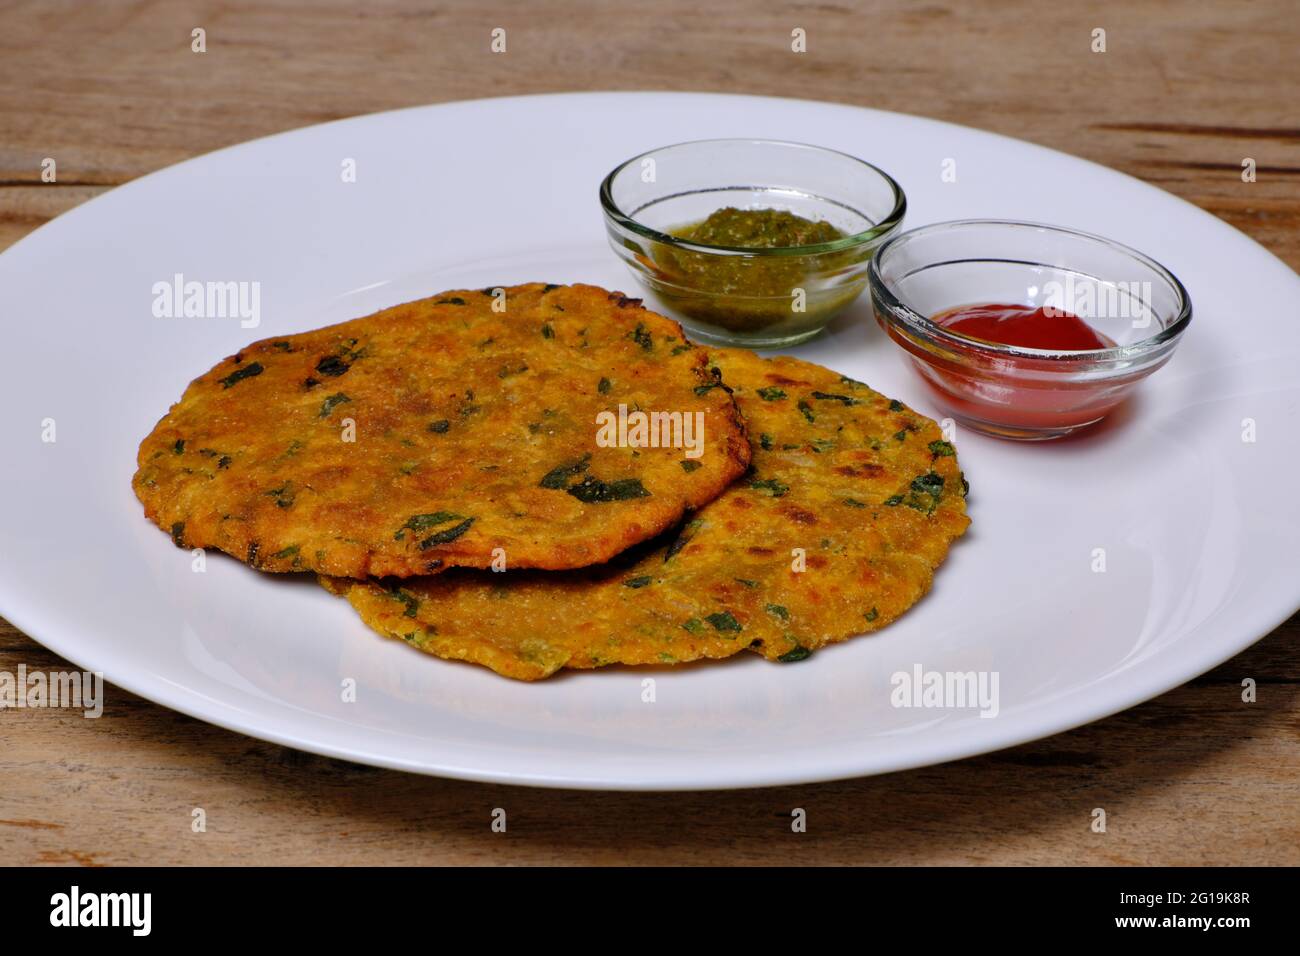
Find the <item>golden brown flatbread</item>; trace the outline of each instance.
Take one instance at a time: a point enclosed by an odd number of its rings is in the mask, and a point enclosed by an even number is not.
[[[566,569],[602,562],[657,534],[717,496],[748,465],[749,449],[733,400],[676,323],[643,308],[637,300],[590,286],[531,284],[498,290],[452,291],[315,331],[255,342],[195,380],[140,446],[133,486],[149,517],[183,547],[216,547],[264,571],[309,570],[350,577],[426,574],[452,566]],[[638,411],[661,416],[653,433],[601,433],[596,416],[617,416],[622,406],[624,424]]]
[[[611,664],[653,664],[726,657],[746,648],[783,663],[798,660],[828,644],[882,628],[924,596],[952,541],[966,531],[965,484],[954,450],[934,422],[866,387],[819,366],[789,358],[764,359],[742,350],[711,350],[710,354],[746,416],[753,445],[753,470],[663,539],[597,568],[561,573],[456,571],[401,581],[322,580],[331,591],[346,596],[370,627],[440,657],[478,663],[508,677],[529,680],[546,677],[561,668],[591,668]]]

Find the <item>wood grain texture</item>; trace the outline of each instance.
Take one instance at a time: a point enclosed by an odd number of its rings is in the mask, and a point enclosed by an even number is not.
[[[993,4],[919,3],[600,3],[115,2],[91,4],[34,0],[0,5],[0,248],[103,190],[185,158],[262,135],[356,114],[429,102],[560,90],[663,89],[744,92],[836,101],[921,114],[1005,133],[1095,160],[1165,188],[1239,227],[1293,267],[1300,266],[1300,19],[1286,0],[1227,6],[1172,2],[1104,2],[1077,10],[1021,0]],[[92,721],[61,711],[0,711],[0,863],[105,864],[140,863],[1146,863],[1300,863],[1300,619],[1299,615],[1236,659],[1171,693],[1110,719],[1033,744],[944,766],[841,783],[716,794],[591,794],[479,785],[411,776],[309,756],[219,730],[111,688],[104,718]],[[0,669],[65,667],[60,659],[0,621]],[[489,32],[507,28],[508,53],[489,53]],[[808,31],[808,54],[788,51],[794,27]],[[793,807],[808,810],[808,833],[790,832]],[[208,53],[190,52],[190,31],[206,28]],[[1107,53],[1088,50],[1094,27],[1107,30]],[[1257,163],[1257,182],[1242,183],[1240,164],[1249,156]],[[1258,681],[1258,702],[1242,703],[1240,681]],[[509,814],[506,834],[489,831],[496,806]],[[57,161],[58,182],[41,183],[41,161]],[[1096,806],[1107,810],[1107,833],[1089,830]],[[194,807],[207,812],[208,832],[190,832]]]

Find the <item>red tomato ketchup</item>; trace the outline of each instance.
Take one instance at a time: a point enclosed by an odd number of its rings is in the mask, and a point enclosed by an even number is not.
[[[1024,348],[1064,351],[1074,351],[1115,347],[1116,343],[1095,330],[1079,317],[1063,310],[1021,305],[989,304],[958,307],[941,313],[931,319],[938,325],[952,332],[978,340]]]
[[[1117,344],[1074,314],[1061,310],[1014,304],[993,303],[962,306],[936,314],[930,320],[954,336],[944,344],[950,355],[929,356],[929,363],[915,363],[926,381],[956,414],[1012,437],[1046,437],[1099,420],[1122,401],[1132,378],[1125,376],[1100,381],[1083,367],[1072,373],[1069,359],[1026,357],[996,354],[980,345],[996,344],[1020,348],[1067,352],[1111,348]]]

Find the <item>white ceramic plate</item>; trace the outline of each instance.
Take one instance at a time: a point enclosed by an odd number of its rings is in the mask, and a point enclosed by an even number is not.
[[[1230,657],[1278,625],[1300,605],[1300,496],[1288,489],[1299,469],[1300,279],[1251,240],[1183,201],[1110,170],[1012,139],[904,115],[784,99],[646,93],[529,97],[458,103],[368,116],[274,136],[189,161],[116,189],[47,225],[0,256],[0,310],[6,333],[0,428],[0,613],[54,651],[122,687],[174,709],[269,741],[376,765],[470,779],[588,788],[671,789],[754,786],[838,778],[915,767],[1013,745],[1097,719],[1170,689]],[[1116,422],[1077,440],[1028,446],[959,433],[973,522],[922,603],[879,635],[825,650],[801,665],[777,666],[752,656],[679,669],[578,672],[530,686],[476,667],[440,661],[370,633],[345,603],[310,583],[260,574],[213,552],[202,575],[142,514],[129,486],[137,444],[193,377],[255,338],[304,330],[441,290],[531,281],[588,281],[639,294],[606,245],[596,195],[601,176],[626,157],[669,142],[726,135],[810,141],[863,157],[893,173],[909,195],[908,227],[942,219],[988,216],[1045,220],[1105,235],[1148,252],[1178,274],[1191,292],[1196,316],[1179,351]],[[937,417],[936,408],[860,304],[821,338],[796,350]],[[260,282],[261,326],[245,330],[237,319],[154,318],[153,285],[179,273],[192,280]],[[999,713],[891,706],[892,675],[918,665],[925,671],[998,673]],[[657,680],[654,703],[642,702],[645,676]],[[941,180],[944,160],[956,160],[956,183]],[[43,420],[54,419],[56,442],[42,442]],[[356,702],[341,699],[346,679],[356,681]],[[343,182],[344,161],[355,160],[356,182]],[[1243,419],[1254,421],[1255,442],[1243,441]],[[1105,549],[1106,572],[1093,571],[1097,548]]]

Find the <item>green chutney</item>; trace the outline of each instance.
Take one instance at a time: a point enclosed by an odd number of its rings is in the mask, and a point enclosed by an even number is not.
[[[833,278],[870,258],[870,249],[857,247],[829,252],[802,254],[796,248],[847,239],[849,235],[829,222],[811,220],[785,210],[718,208],[705,219],[669,230],[673,237],[703,245],[750,249],[790,249],[786,254],[754,256],[716,252],[702,252],[665,245],[655,247],[656,291],[679,313],[709,326],[700,331],[724,340],[743,342],[751,337],[794,340],[812,335],[861,293],[862,283],[836,285]]]

